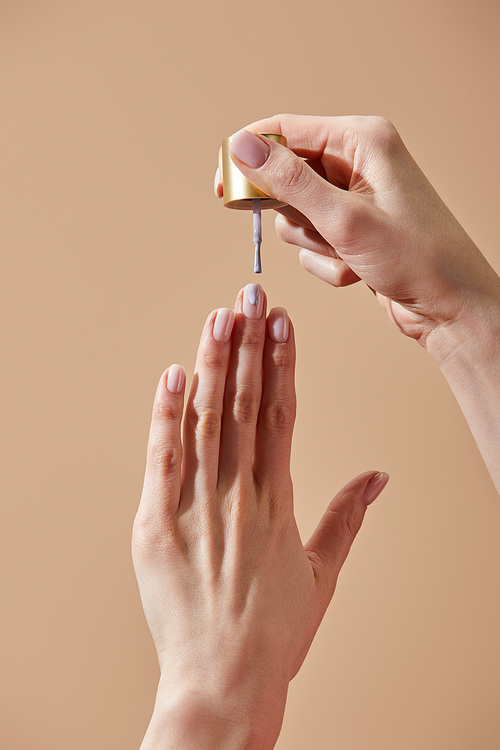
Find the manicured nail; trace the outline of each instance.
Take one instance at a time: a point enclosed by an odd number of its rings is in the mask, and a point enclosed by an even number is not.
[[[235,314],[233,310],[227,308],[223,308],[218,311],[213,327],[213,336],[215,340],[221,343],[227,343],[230,339],[233,328],[235,318]]]
[[[174,364],[169,367],[167,377],[167,387],[168,391],[174,394],[179,394],[183,389],[185,381],[185,371],[182,365]]]
[[[289,318],[286,310],[282,308],[276,308],[271,311],[268,318],[269,328],[269,335],[272,341],[279,343],[283,343],[287,341],[289,336]]]
[[[244,129],[237,132],[231,140],[229,145],[231,153],[251,168],[258,168],[262,166],[268,158],[270,150],[268,143],[263,140],[259,137]]]
[[[364,499],[366,505],[370,504],[378,497],[389,481],[389,475],[384,472],[380,472],[372,477],[365,488]]]
[[[244,290],[242,309],[245,316],[250,319],[256,320],[261,317],[263,310],[264,296],[262,287],[258,284],[248,284]]]
[[[217,168],[214,180],[214,192],[217,197],[218,197],[218,187],[220,179],[220,170],[218,166]]]

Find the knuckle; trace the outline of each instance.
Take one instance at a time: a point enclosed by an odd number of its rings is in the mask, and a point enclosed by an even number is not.
[[[262,348],[264,339],[264,332],[260,326],[256,329],[253,325],[245,331],[242,343],[242,346],[247,349],[253,353],[257,351]]]
[[[276,169],[276,180],[280,187],[289,192],[299,189],[304,189],[304,184],[306,181],[306,166],[304,161],[298,157],[288,156],[288,158],[279,160]]]
[[[138,512],[134,520],[132,532],[132,547],[135,552],[143,553],[149,550],[153,545],[158,536],[158,528],[154,518],[150,515]]]
[[[236,391],[232,400],[232,413],[236,422],[242,424],[250,424],[255,421],[259,406],[260,400],[259,394],[252,388],[247,387],[241,388]]]
[[[251,495],[236,482],[227,494],[224,503],[222,511],[224,519],[230,527],[232,532],[240,532],[244,533],[252,527],[255,534],[258,522],[255,512],[255,504]]]
[[[159,552],[171,547],[175,539],[174,529],[159,522],[155,513],[146,513],[143,511],[138,511],[133,524],[131,541],[132,555],[134,559],[143,561],[155,558]]]
[[[197,434],[202,441],[210,441],[219,438],[221,427],[221,414],[214,409],[207,408],[200,412],[197,421],[196,430]]]
[[[361,527],[364,514],[360,513],[358,508],[354,507],[348,510],[344,515],[342,519],[342,525],[346,539],[351,542],[355,538]]]
[[[180,462],[180,449],[175,446],[157,442],[153,442],[149,448],[148,461],[150,465],[155,471],[159,471],[165,474],[169,474],[174,472],[179,468]]]
[[[292,428],[295,418],[296,406],[294,400],[287,400],[281,399],[269,403],[264,407],[262,416],[264,425],[269,432],[276,433],[288,432]]]
[[[199,418],[198,413],[191,401],[187,406],[184,419],[185,423],[185,427],[192,433],[195,431]]]
[[[380,147],[392,147],[400,142],[400,137],[396,128],[390,120],[382,116],[369,116],[369,128],[373,138]]]
[[[370,124],[374,129],[384,132],[395,131],[395,128],[393,124],[389,119],[384,116],[378,115],[371,115],[368,119]]]
[[[274,349],[271,354],[272,363],[275,368],[283,370],[289,369],[293,367],[295,359],[294,354],[289,347],[281,345],[277,345]]]
[[[203,364],[207,369],[216,370],[218,371],[224,369],[226,364],[226,352],[215,347],[213,348],[207,349],[202,353],[201,358]]]
[[[161,399],[154,403],[153,415],[156,419],[164,421],[174,421],[179,420],[182,412],[182,408],[179,404],[175,404],[167,399]]]

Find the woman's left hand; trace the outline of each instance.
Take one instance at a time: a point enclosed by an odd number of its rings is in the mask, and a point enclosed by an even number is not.
[[[377,497],[389,477],[370,470],[348,483],[331,502],[309,542],[303,546],[294,516],[290,453],[295,410],[295,348],[293,328],[284,309],[273,309],[266,320],[266,297],[260,286],[251,284],[239,293],[234,311],[225,308],[210,314],[202,333],[193,385],[187,403],[182,440],[181,431],[185,382],[184,368],[173,364],[160,379],[154,403],[144,487],[133,530],[132,554],[144,609],[158,654],[161,675],[153,717],[141,749],[273,748],[278,737],[284,713],[288,685],[301,666],[333,594],[340,570],[363,520],[367,505]]]

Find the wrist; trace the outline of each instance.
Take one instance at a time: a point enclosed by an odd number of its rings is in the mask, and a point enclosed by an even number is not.
[[[488,293],[465,303],[455,317],[435,327],[426,338],[424,346],[444,373],[460,369],[476,370],[492,366],[497,367],[500,354],[500,285]]]
[[[436,272],[436,277],[441,279],[440,288],[434,298],[428,318],[427,330],[421,342],[442,369],[449,364],[478,356],[482,359],[489,356],[488,346],[496,343],[500,321],[500,278],[474,243],[465,234],[465,242],[458,243],[452,255],[446,256],[446,262],[441,258],[440,267]]]
[[[195,686],[182,686],[166,685],[160,680],[154,711],[141,750],[218,750],[271,750],[275,746],[282,724],[288,686],[273,690],[250,691],[242,693],[237,690],[223,690],[205,685]]]

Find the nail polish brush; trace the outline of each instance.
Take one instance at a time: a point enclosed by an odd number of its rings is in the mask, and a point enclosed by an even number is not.
[[[222,171],[224,206],[229,208],[247,210],[252,210],[253,214],[254,273],[262,273],[261,260],[262,226],[261,210],[268,208],[279,208],[288,205],[271,197],[261,191],[248,181],[232,160],[230,154],[230,143],[233,135],[222,141]],[[276,134],[261,133],[267,138],[285,146],[287,142],[284,136]]]
[[[262,273],[261,260],[261,252],[260,254],[262,239],[261,203],[261,199],[257,198],[253,198],[253,240],[255,248],[254,269],[254,273]]]

